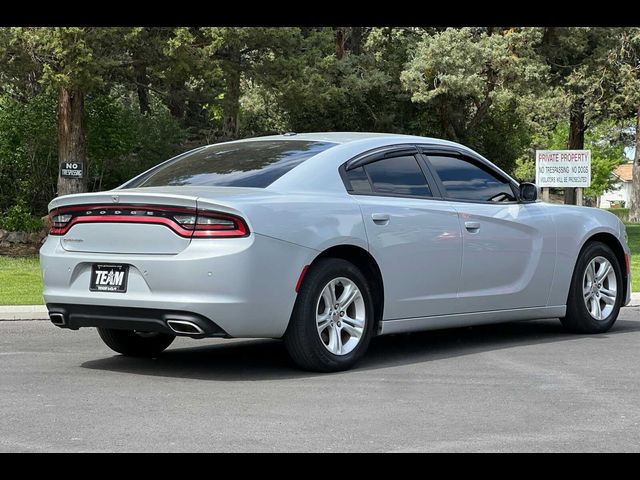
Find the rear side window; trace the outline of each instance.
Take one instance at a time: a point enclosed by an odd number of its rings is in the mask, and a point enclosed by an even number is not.
[[[397,157],[387,158],[365,165],[364,168],[371,182],[373,189],[376,193],[415,196],[432,196],[431,191],[424,175],[414,156],[401,156]]]
[[[195,186],[228,186],[264,188],[306,160],[336,145],[333,143],[297,140],[265,140],[213,145],[197,150],[158,167],[142,177],[126,185],[126,188],[190,185]]]
[[[461,158],[450,156],[428,156],[429,161],[435,170],[446,191],[446,197],[454,199],[474,201],[494,202],[516,201],[514,193],[509,182],[497,176],[476,164]]]
[[[347,171],[347,177],[349,181],[351,188],[351,192],[363,194],[372,193],[372,188],[366,173],[365,174],[364,167],[359,167]]]

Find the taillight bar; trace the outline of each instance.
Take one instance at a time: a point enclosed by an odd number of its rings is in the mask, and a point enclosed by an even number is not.
[[[249,228],[241,217],[227,213],[205,210],[199,211],[194,208],[185,208],[169,206],[128,204],[130,205],[93,205],[64,207],[52,210],[50,214],[52,225],[49,234],[54,235],[64,235],[75,225],[81,223],[121,223],[154,224],[166,226],[180,236],[186,238],[219,238],[244,237],[249,235]]]

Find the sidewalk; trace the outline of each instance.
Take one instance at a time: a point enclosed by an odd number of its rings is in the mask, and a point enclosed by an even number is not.
[[[43,305],[21,306],[4,306],[0,305],[0,321],[29,320],[48,320],[48,315],[46,307]],[[633,292],[629,306],[640,306],[640,292]]]
[[[46,307],[42,305],[14,306],[8,306],[0,305],[0,321],[25,320],[48,320],[48,315]]]

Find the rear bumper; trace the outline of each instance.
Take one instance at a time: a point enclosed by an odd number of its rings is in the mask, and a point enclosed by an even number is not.
[[[49,237],[40,252],[45,304],[71,311],[70,326],[99,326],[128,329],[136,322],[146,322],[135,329],[153,331],[150,327],[165,328],[167,317],[160,314],[168,312],[192,315],[212,323],[231,337],[249,337],[280,338],[286,330],[296,297],[295,286],[302,268],[315,257],[317,251],[254,233],[246,238],[193,240],[181,253],[170,255],[155,255],[71,252],[62,248],[59,237]],[[127,293],[89,292],[92,263],[121,263],[130,265]]]
[[[75,330],[82,327],[95,327],[143,331],[148,332],[160,332],[175,335],[177,332],[171,328],[167,322],[173,320],[194,324],[198,326],[203,333],[186,334],[182,335],[196,338],[213,337],[229,337],[227,333],[211,320],[201,315],[192,312],[172,311],[158,309],[88,305],[66,304],[47,304],[48,313],[56,319],[55,326]]]

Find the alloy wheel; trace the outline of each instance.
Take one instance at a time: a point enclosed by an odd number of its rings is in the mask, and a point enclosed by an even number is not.
[[[617,285],[615,271],[609,260],[601,256],[597,256],[590,261],[585,271],[583,278],[583,296],[586,308],[594,319],[601,321],[609,317],[615,306],[617,295]]]
[[[356,348],[364,334],[366,322],[366,314],[365,303],[361,291],[353,281],[343,277],[339,277],[332,280],[324,287],[317,302],[316,317],[317,330],[323,344],[328,351],[335,355],[347,355]]]

